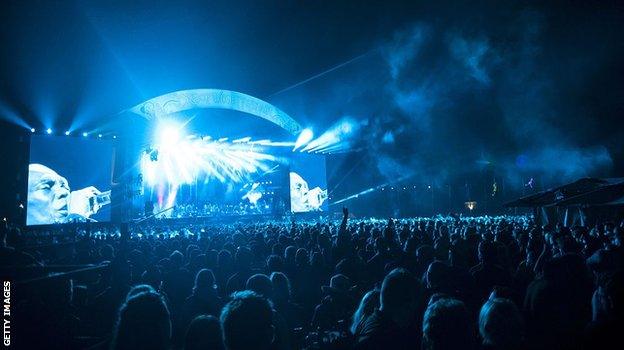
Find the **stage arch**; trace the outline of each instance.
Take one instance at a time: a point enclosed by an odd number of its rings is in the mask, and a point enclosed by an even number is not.
[[[168,93],[143,102],[129,109],[129,111],[150,120],[173,113],[199,108],[212,108],[233,110],[253,115],[265,119],[282,128],[292,134],[297,135],[302,129],[300,124],[287,114],[278,108],[267,102],[252,96],[242,93],[234,91],[218,89],[192,89],[190,90],[184,90]]]

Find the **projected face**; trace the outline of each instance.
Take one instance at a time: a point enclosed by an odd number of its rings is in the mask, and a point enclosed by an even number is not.
[[[64,221],[68,214],[70,189],[67,180],[58,174],[53,170],[41,164],[29,164],[28,189],[27,224],[30,225],[55,223]]]
[[[324,202],[327,198],[327,190],[324,190],[319,187],[316,187],[310,190],[307,182],[300,175],[295,172],[290,172],[290,183],[291,205],[291,211],[298,212],[319,211]]]
[[[294,212],[300,212],[305,211],[305,201],[308,190],[308,185],[306,181],[298,174],[294,172],[290,172],[290,184],[291,206],[291,210]]]

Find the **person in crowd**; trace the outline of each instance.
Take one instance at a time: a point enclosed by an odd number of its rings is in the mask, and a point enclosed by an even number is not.
[[[272,283],[270,279],[267,275],[261,274],[255,274],[248,279],[246,283],[246,290],[250,290],[255,292],[260,295],[272,301],[273,299],[273,287]]]
[[[424,314],[422,329],[422,350],[431,350],[474,349],[474,336],[473,328],[468,311],[464,303],[456,299],[442,297],[428,306]]]
[[[352,313],[354,301],[350,293],[350,288],[353,286],[351,281],[347,276],[340,274],[332,276],[329,286],[323,286],[322,289],[325,296],[320,303],[315,308],[311,324],[313,329],[327,330],[331,330],[335,324],[350,317]]]
[[[624,271],[618,269],[617,271],[604,274],[599,279],[599,283],[593,295],[592,302],[592,320],[588,325],[585,331],[585,348],[610,348],[621,341],[621,328],[624,323]]]
[[[366,293],[362,298],[357,309],[356,310],[353,315],[351,325],[349,330],[353,334],[359,334],[363,325],[365,320],[377,309],[379,308],[379,302],[380,292],[377,290],[371,290]]]
[[[252,291],[240,291],[232,294],[231,299],[224,307],[220,317],[223,334],[224,344],[228,350],[239,350],[256,349],[261,350],[270,349],[274,340],[273,311],[271,303],[265,298]]]
[[[185,301],[186,316],[186,320],[191,320],[197,316],[202,315],[208,315],[219,316],[222,305],[222,301],[217,292],[217,288],[214,275],[210,269],[202,269],[197,272],[192,293]]]
[[[161,295],[157,293],[149,291],[139,293],[131,297],[121,306],[116,324],[114,330],[112,344],[111,348],[116,350],[129,349],[168,349],[171,345],[171,324],[169,311],[165,302]]]
[[[304,325],[304,313],[302,308],[298,305],[292,302],[291,295],[290,283],[287,276],[280,272],[273,272],[270,277],[273,293],[273,299],[272,299],[275,310],[283,317],[286,324],[289,329],[293,329]]]
[[[405,349],[417,347],[419,342],[415,325],[415,315],[418,305],[420,289],[414,277],[406,269],[394,269],[383,280],[380,293],[380,307],[371,314],[363,323],[359,332],[355,334],[356,340],[356,349],[377,349],[382,348]]]
[[[479,314],[479,332],[483,345],[483,349],[500,350],[506,349],[513,350],[523,349],[525,347],[524,340],[524,326],[522,316],[517,306],[510,299],[497,298],[489,300],[483,305]]]
[[[498,265],[498,256],[495,244],[488,241],[482,241],[478,247],[478,252],[479,264],[473,267],[470,272],[473,276],[479,298],[483,301],[487,299],[491,291],[494,286],[510,286],[511,282],[511,278],[510,273]]]
[[[581,343],[584,328],[591,319],[591,303],[593,288],[593,282],[589,270],[581,257],[575,254],[566,254],[561,256],[545,260],[541,276],[533,281],[527,289],[524,305],[524,311],[528,334],[531,347],[540,349],[557,348],[572,348]]]
[[[224,350],[221,326],[218,318],[211,315],[200,315],[193,319],[189,325],[188,329],[187,329],[184,341],[184,350]]]

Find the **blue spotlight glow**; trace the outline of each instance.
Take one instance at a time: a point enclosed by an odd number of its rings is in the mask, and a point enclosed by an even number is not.
[[[207,137],[200,138],[180,137],[180,130],[176,129],[179,138],[173,147],[170,139],[162,139],[162,133],[157,133],[154,146],[158,151],[158,161],[151,160],[148,153],[143,154],[141,161],[141,169],[147,183],[152,186],[165,183],[176,187],[182,184],[191,184],[199,178],[213,178],[223,183],[228,182],[241,182],[249,179],[252,174],[271,170],[268,163],[278,160],[275,156],[259,152],[257,147],[250,143],[236,143],[217,140]],[[166,132],[170,137],[175,135],[172,133]]]
[[[177,145],[182,136],[182,127],[178,125],[171,123],[164,122],[159,124],[157,128],[157,137],[156,142],[159,147],[164,148],[169,148]]]
[[[87,132],[83,132],[82,135],[83,137],[87,137],[88,135],[88,133]]]
[[[31,133],[33,133],[37,130],[34,128],[32,128],[30,129]]]
[[[102,134],[98,134],[98,138],[102,138]]]
[[[69,131],[65,131],[65,135],[68,136],[70,135],[70,131],[68,130]]]
[[[294,151],[301,147],[306,145],[312,140],[313,136],[313,131],[309,128],[305,128],[299,135],[295,143],[293,150]]]
[[[344,117],[321,135],[317,138],[309,142],[305,147],[300,150],[300,152],[309,152],[324,153],[332,151],[334,152],[349,149],[351,146],[351,140],[362,125],[362,122],[356,122],[352,117]]]
[[[393,181],[389,182],[364,190],[360,192],[344,198],[332,202],[331,205],[335,205],[338,204],[354,199],[358,198],[361,196],[380,190],[384,190],[385,187],[392,184],[398,183],[407,179],[411,177],[413,175],[407,175],[399,178]],[[395,187],[391,187],[392,190]],[[406,189],[405,186],[404,189]]]
[[[47,134],[52,134],[52,129],[50,128],[49,127],[46,131]]]

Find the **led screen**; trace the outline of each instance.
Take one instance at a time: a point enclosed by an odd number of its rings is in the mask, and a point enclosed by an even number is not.
[[[326,172],[325,157],[320,155],[312,155],[301,153],[295,155],[291,161],[290,170],[290,193],[291,211],[297,213],[319,211],[327,211],[328,207],[327,197],[328,197],[326,177]]]
[[[112,142],[107,140],[80,138],[67,136],[63,137],[48,135],[33,135],[31,139],[27,195],[27,225],[35,225],[80,222],[110,221],[110,216]]]

